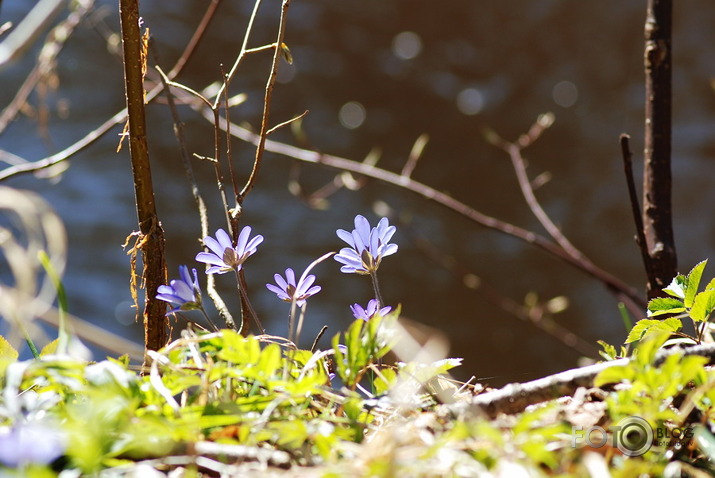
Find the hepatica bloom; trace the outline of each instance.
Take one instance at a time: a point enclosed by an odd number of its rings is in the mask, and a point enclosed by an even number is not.
[[[289,302],[296,301],[296,305],[301,307],[306,303],[306,299],[320,291],[321,287],[313,284],[315,280],[315,275],[308,275],[300,280],[296,284],[295,272],[289,267],[285,272],[285,279],[279,274],[275,274],[274,278],[276,285],[266,283],[266,287],[273,292],[282,300]]]
[[[388,306],[380,308],[377,299],[371,299],[365,308],[358,304],[357,303],[350,306],[354,317],[357,319],[361,319],[367,321],[375,316],[383,316],[389,313],[392,308]]]
[[[398,245],[389,243],[396,230],[396,226],[390,226],[387,218],[383,218],[378,222],[377,226],[372,228],[365,217],[358,215],[354,219],[355,229],[351,232],[340,229],[337,232],[338,237],[347,243],[350,247],[343,248],[334,258],[343,265],[340,270],[345,273],[372,274],[377,271],[383,257],[393,254],[398,251]]]
[[[223,229],[219,229],[216,233],[216,238],[207,235],[203,240],[205,244],[211,252],[201,252],[197,254],[196,260],[210,265],[206,272],[208,274],[216,273],[221,274],[232,271],[236,271],[240,270],[245,260],[251,255],[255,253],[259,244],[263,242],[263,236],[259,235],[250,238],[251,229],[250,226],[245,226],[240,232],[236,246],[232,246],[232,241],[229,235]]]
[[[48,465],[65,453],[66,445],[66,439],[60,430],[42,423],[19,423],[8,429],[0,427],[0,465],[13,468],[31,464]],[[0,475],[4,476],[0,470]]]
[[[192,269],[193,273],[193,278],[191,277],[187,266],[183,265],[179,267],[180,279],[170,281],[170,285],[162,285],[158,287],[156,298],[170,303],[177,306],[168,312],[167,315],[181,310],[195,310],[201,308],[201,293],[196,269]]]

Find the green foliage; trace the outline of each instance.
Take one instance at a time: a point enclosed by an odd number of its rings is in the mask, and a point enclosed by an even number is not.
[[[707,329],[707,325],[715,308],[715,279],[711,280],[701,292],[699,288],[707,259],[694,266],[687,275],[677,275],[663,291],[671,297],[660,297],[652,299],[648,304],[648,317],[670,316],[663,320],[657,319],[644,319],[637,322],[628,335],[626,343],[630,343],[640,341],[650,334],[665,332],[696,343],[702,342],[703,336]],[[682,332],[683,324],[681,320],[685,317],[689,317],[695,323],[696,335],[692,336]]]
[[[385,316],[376,315],[368,321],[355,320],[344,334],[338,334],[333,338],[332,343],[335,356],[335,370],[337,375],[346,386],[354,390],[363,378],[371,365],[377,363],[391,348],[395,339],[392,325],[399,315],[399,309]],[[341,345],[341,339],[345,343]]]

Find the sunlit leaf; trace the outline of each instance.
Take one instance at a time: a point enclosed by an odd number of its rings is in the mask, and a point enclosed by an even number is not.
[[[681,275],[677,275],[671,282],[668,287],[664,288],[662,291],[674,297],[681,299],[685,299],[685,290],[687,287],[687,280],[685,276]]]
[[[698,290],[703,271],[707,264],[707,260],[704,260],[694,266],[687,277],[687,287],[685,291],[684,303],[687,308],[693,307],[693,302]]]
[[[703,321],[707,320],[715,307],[715,290],[707,290],[696,295],[692,307],[689,312],[689,316],[695,321]]]
[[[683,302],[677,299],[669,297],[659,297],[651,300],[648,304],[648,316],[650,317],[665,314],[675,314],[685,312],[686,308]]]
[[[649,333],[657,331],[662,331],[670,333],[678,332],[682,327],[682,323],[680,319],[672,317],[664,320],[645,319],[638,321],[629,334],[625,342],[627,344],[641,340],[643,337]]]
[[[13,361],[17,360],[19,354],[17,350],[2,336],[0,336],[0,360],[3,359]]]

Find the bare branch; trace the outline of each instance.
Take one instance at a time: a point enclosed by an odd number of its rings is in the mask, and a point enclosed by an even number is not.
[[[643,311],[647,304],[637,291],[609,273],[601,269],[590,261],[572,256],[557,244],[543,236],[484,214],[450,196],[427,185],[396,173],[367,164],[327,154],[319,153],[272,140],[266,139],[265,150],[297,160],[359,174],[405,189],[437,203],[483,226],[516,238],[541,249],[571,265],[601,282],[612,292],[636,305]],[[233,123],[232,134],[245,141],[256,144],[260,141],[260,137],[254,133]],[[201,113],[206,118],[213,122],[213,112],[204,108]],[[225,128],[225,120],[220,124]]]
[[[491,418],[495,418],[499,413],[512,414],[520,413],[528,406],[566,396],[570,396],[580,387],[592,387],[594,378],[603,370],[617,366],[627,366],[632,359],[625,358],[611,361],[569,370],[521,384],[510,384],[500,389],[478,395],[471,402],[448,405],[454,413],[465,413],[485,414]],[[653,363],[657,366],[674,354],[681,354],[685,356],[696,355],[708,357],[712,364],[715,360],[715,344],[708,344],[683,348],[679,347],[659,350]]]
[[[142,37],[139,24],[139,11],[138,0],[120,0],[120,13],[124,59],[126,98],[129,121],[129,139],[131,160],[135,189],[137,213],[142,239],[138,242],[141,246],[144,267],[143,276],[145,288],[144,328],[145,332],[145,346],[147,350],[158,350],[166,344],[168,337],[166,315],[166,303],[156,298],[158,288],[165,283],[167,278],[164,250],[164,234],[156,212],[148,150],[144,103],[145,92],[143,82],[147,60],[146,55],[146,38]]]
[[[36,171],[50,167],[68,159],[78,152],[91,145],[114,127],[126,123],[127,111],[125,107],[98,127],[90,132],[81,139],[59,152],[40,160],[15,165],[4,169],[0,171],[0,182],[11,177]],[[200,41],[203,37],[210,22],[214,17],[217,6],[222,0],[213,0],[203,17],[192,38],[175,65],[167,75],[170,80],[179,75]],[[160,84],[146,94],[146,101],[151,102],[159,95],[164,86]]]
[[[279,63],[282,57],[281,48],[275,47],[271,69],[265,90],[264,103],[264,108],[262,117],[261,130],[259,136],[259,140],[256,146],[256,153],[252,170],[248,180],[244,187],[239,194],[239,203],[250,192],[254,185],[259,172],[269,128],[269,122],[272,94],[276,79]],[[290,0],[282,0],[281,15],[278,30],[276,45],[282,45],[284,41],[285,35],[287,16],[287,11],[290,4]]]

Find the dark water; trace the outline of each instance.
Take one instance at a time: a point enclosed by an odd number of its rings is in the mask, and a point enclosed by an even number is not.
[[[538,142],[526,151],[531,178],[548,171],[553,179],[536,192],[544,207],[575,245],[600,266],[640,289],[644,281],[620,160],[618,134],[630,132],[637,157],[642,149],[643,96],[642,45],[645,2],[511,1],[458,0],[447,2],[364,0],[323,1],[293,0],[289,10],[287,39],[295,64],[282,66],[273,101],[273,121],[279,122],[310,109],[302,124],[310,148],[359,161],[379,147],[381,167],[399,172],[416,138],[426,133],[430,139],[413,177],[485,213],[542,233],[522,200],[507,155],[487,143],[480,132],[488,126],[509,140],[526,131],[539,114],[553,111],[557,122]],[[407,191],[369,180],[358,193],[343,189],[329,197],[326,209],[315,209],[291,195],[286,185],[298,170],[302,187],[310,193],[334,179],[336,172],[268,154],[256,187],[245,202],[243,221],[267,238],[246,270],[255,307],[272,333],[286,333],[287,306],[262,286],[287,267],[300,270],[323,253],[342,247],[334,230],[350,227],[358,212],[376,221],[375,207],[389,207],[397,216],[399,253],[384,260],[379,273],[386,303],[402,305],[405,316],[445,332],[452,343],[452,355],[466,358],[460,376],[495,377],[490,383],[523,380],[576,365],[579,353],[491,304],[482,291],[464,287],[464,273],[473,274],[505,297],[521,302],[533,292],[543,299],[566,295],[571,306],[554,319],[592,344],[600,338],[617,344],[626,336],[614,300],[600,285],[578,271],[514,239],[483,228]],[[118,129],[78,155],[57,185],[28,176],[6,181],[12,186],[40,191],[64,219],[69,233],[70,255],[66,281],[73,313],[139,342],[141,327],[133,323],[128,286],[128,259],[120,245],[136,225],[128,151],[116,152]],[[675,224],[681,270],[712,254],[714,226],[709,206],[714,200],[712,158],[715,153],[715,29],[715,5],[683,0],[675,6],[675,44],[673,157]],[[121,59],[109,52],[103,34],[119,30],[115,2],[97,2],[101,11],[81,27],[58,59],[59,88],[46,98],[51,114],[46,141],[39,140],[36,120],[22,116],[0,138],[0,147],[28,159],[38,159],[62,149],[118,111],[123,103]],[[171,275],[180,264],[194,264],[199,226],[165,105],[148,106],[150,137],[158,210],[166,232]],[[202,45],[179,80],[198,90],[220,77],[220,63],[228,67],[238,51],[252,2],[226,0]],[[327,323],[330,337],[350,321],[349,303],[367,303],[371,289],[367,278],[341,274],[331,259],[314,270],[324,290],[308,303],[305,341]],[[153,34],[165,69],[171,66],[199,20],[206,2],[142,2],[142,13]],[[233,85],[231,93],[247,92],[249,100],[232,111],[232,119],[258,127],[268,55],[248,58]],[[186,108],[181,109],[190,151],[207,156],[213,153],[212,127]],[[211,213],[212,229],[224,226],[210,166],[194,163]],[[273,40],[280,2],[264,4],[250,44],[257,46]],[[2,105],[7,104],[32,64],[37,47],[27,57],[3,71]],[[240,176],[247,177],[253,148],[237,141],[233,144]],[[2,5],[2,20],[21,18],[28,2],[6,0]],[[457,276],[439,265],[417,246],[425,242],[441,257],[460,265]],[[235,304],[233,281],[221,276],[218,283],[230,304]],[[284,129],[273,138],[295,144],[296,140]],[[66,118],[57,113],[60,105],[68,105]]]

